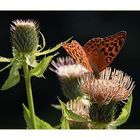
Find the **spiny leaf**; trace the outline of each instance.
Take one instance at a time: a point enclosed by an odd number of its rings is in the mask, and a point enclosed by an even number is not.
[[[68,120],[68,118],[73,120],[77,122],[87,122],[89,121],[84,118],[78,115],[71,111],[72,110],[67,109],[66,105],[59,99],[58,99],[61,105],[62,110],[63,112],[63,116],[67,118]]]
[[[132,99],[132,95],[131,95],[128,100],[126,104],[122,109],[122,112],[121,113],[114,123],[115,126],[119,126],[124,123],[126,122],[130,115],[132,103],[133,97]]]
[[[51,49],[45,50],[47,51],[40,52],[36,52],[35,56],[45,55],[53,52],[60,48],[62,46],[60,42],[59,44],[58,44],[54,47]],[[66,43],[72,39],[72,37],[71,37],[65,41],[63,42]]]
[[[19,83],[20,79],[20,75],[18,70],[19,68],[19,66],[17,65],[13,65],[9,73],[9,75],[7,79],[3,85],[1,89],[2,90],[6,90],[14,86]]]
[[[27,55],[26,56],[26,62],[29,66],[33,67],[37,66],[38,62],[37,64],[36,57],[35,58],[34,54],[31,54],[31,53]]]
[[[70,129],[70,127],[68,121],[66,117],[62,117],[61,128],[62,129]]]
[[[39,117],[35,116],[36,123],[37,125],[37,129],[56,129],[53,127],[48,123],[40,119]],[[23,108],[24,118],[26,122],[27,127],[28,129],[32,129],[32,127],[30,119],[30,113],[27,107],[23,104]]]
[[[50,105],[54,108],[58,110],[62,110],[61,105],[54,104]]]
[[[11,62],[12,60],[12,58],[8,58],[0,56],[0,62]]]
[[[30,70],[30,76],[34,76],[39,77],[43,76],[43,74],[47,68],[50,62],[53,58],[55,56],[59,54],[57,52],[56,54],[48,56],[49,57],[46,57],[43,59],[41,61],[37,66]]]

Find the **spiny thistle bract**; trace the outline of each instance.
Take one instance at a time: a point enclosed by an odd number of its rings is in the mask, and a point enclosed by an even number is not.
[[[66,105],[68,110],[72,110],[71,111],[79,116],[80,116],[86,119],[87,120],[89,120],[89,108],[90,106],[89,101],[83,98],[76,98],[78,99],[70,100],[66,103]],[[91,128],[92,125],[88,122],[77,122],[74,120],[68,117],[68,119],[67,117],[70,127],[70,128],[75,129],[87,129]]]
[[[32,52],[32,51],[37,49],[39,41],[38,34],[39,36],[39,29],[38,29],[39,27],[37,23],[35,21],[31,20],[15,20],[14,22],[13,20],[13,25],[11,25],[11,35],[12,47],[13,47],[20,52],[26,52],[24,53]]]

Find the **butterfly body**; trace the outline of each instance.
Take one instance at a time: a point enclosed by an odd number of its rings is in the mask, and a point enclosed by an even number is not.
[[[91,72],[95,72],[98,68],[98,71],[102,71],[104,69],[109,65],[111,64],[114,59],[118,54],[122,48],[124,44],[126,37],[126,33],[125,31],[121,31],[115,34],[104,38],[100,38],[100,37],[90,39],[88,42],[87,41],[83,47],[82,47],[78,42],[74,40],[70,43],[68,43],[62,44],[63,48],[79,63],[85,67]]]

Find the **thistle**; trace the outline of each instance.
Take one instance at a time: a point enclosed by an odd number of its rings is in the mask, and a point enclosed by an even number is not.
[[[85,119],[89,120],[89,108],[90,106],[89,101],[83,98],[76,98],[78,99],[71,100],[66,103],[67,109],[70,110],[77,115],[83,117]],[[92,125],[88,122],[78,122],[68,117],[68,119],[67,117],[70,127],[70,128],[75,129],[89,129],[91,126]]]
[[[39,30],[39,26],[38,26],[37,22],[36,22],[32,20],[15,20],[11,26],[11,37],[13,53],[13,58],[0,57],[0,62],[9,62],[9,64],[0,70],[0,72],[10,67],[10,70],[9,75],[4,83],[1,88],[1,90],[6,90],[16,85],[20,82],[20,69],[23,69],[23,75],[25,79],[26,95],[27,93],[28,108],[23,104],[24,113],[24,117],[28,128],[34,129],[45,128],[53,128],[49,124],[39,119],[35,114],[35,113],[32,90],[31,79],[34,76],[38,78],[44,77],[43,75],[52,59],[59,53],[51,54],[51,55],[49,54],[54,52],[61,47],[61,43],[58,44],[54,47],[47,50],[44,50],[46,44],[45,39],[43,35]],[[39,59],[36,57],[43,55],[44,55],[43,59]],[[39,43],[39,37],[41,37],[42,41],[40,45]],[[46,56],[47,53],[47,58]]]
[[[54,68],[50,68],[50,70],[54,72],[58,75],[61,85],[61,86],[64,96],[68,98],[69,99],[75,99],[79,96],[82,96],[83,95],[80,90],[79,88],[78,79],[82,74],[88,72],[88,70],[81,65],[76,63],[71,57],[68,57],[64,58],[57,58],[57,62],[53,61],[52,62],[52,66],[53,64]]]
[[[14,47],[17,51],[21,52],[25,52],[27,53],[37,49],[39,42],[39,36],[38,38],[39,33],[39,29],[38,29],[39,27],[37,23],[35,21],[31,20],[15,20],[17,21],[13,21],[13,25],[11,25],[11,35],[12,47]]]
[[[96,79],[94,75],[90,73],[84,74],[81,77],[79,81],[80,87],[82,92],[88,96],[90,100],[90,102],[89,115],[91,120],[98,123],[102,123],[106,124],[109,123],[114,120],[116,109],[116,105],[120,102],[124,102],[122,101],[127,100],[132,93],[133,90],[135,86],[133,81],[132,81],[131,77],[119,70],[116,70],[112,71],[111,68],[107,68],[100,73],[100,78],[98,79]]]

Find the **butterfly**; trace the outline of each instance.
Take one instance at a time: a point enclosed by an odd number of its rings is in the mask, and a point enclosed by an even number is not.
[[[63,48],[67,51],[70,56],[75,59],[76,62],[81,64],[82,65],[91,72],[95,72],[94,73],[97,77],[99,76],[99,72],[101,71],[111,64],[114,59],[118,54],[122,48],[124,44],[126,37],[127,34],[126,31],[121,31],[117,33],[107,37],[102,38],[100,37],[90,39],[88,42],[87,41],[83,47],[75,40],[72,40],[71,43],[62,43]]]

